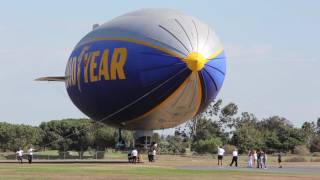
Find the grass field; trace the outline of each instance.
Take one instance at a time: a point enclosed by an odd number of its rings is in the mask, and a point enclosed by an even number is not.
[[[231,168],[233,169],[216,169],[198,170],[186,169],[180,168],[186,166],[199,167],[203,166],[214,167],[216,163],[216,159],[208,156],[196,157],[165,155],[160,155],[155,163],[146,162],[138,164],[85,164],[81,163],[67,164],[19,164],[12,163],[10,164],[0,163],[0,180],[15,179],[22,180],[31,179],[61,179],[65,180],[96,179],[167,179],[196,179],[200,180],[205,179],[222,179],[226,180],[241,179],[262,179],[271,180],[275,179],[279,180],[296,179],[320,179],[320,163],[315,162],[297,163],[284,162],[284,168],[289,167],[309,166],[319,168],[319,173],[277,173],[260,170],[248,171],[241,169]],[[269,163],[269,167],[276,167],[277,165],[272,157]],[[240,161],[240,166],[245,167],[245,161],[243,157]],[[229,157],[225,159],[225,164],[229,163],[230,158]]]

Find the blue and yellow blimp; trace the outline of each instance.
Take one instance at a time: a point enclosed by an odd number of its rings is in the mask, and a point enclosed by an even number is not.
[[[103,122],[110,125],[129,130],[150,130],[174,127],[192,118],[203,111],[216,97],[223,83],[226,70],[226,57],[222,46],[214,31],[202,22],[195,18],[174,10],[156,9],[146,9],[125,14],[95,28],[84,37],[75,47],[68,61],[64,79],[67,91],[73,103],[85,114],[94,120]]]

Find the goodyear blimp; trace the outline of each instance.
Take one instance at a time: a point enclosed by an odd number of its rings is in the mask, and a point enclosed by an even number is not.
[[[226,59],[223,47],[214,31],[198,19],[174,10],[158,9],[144,9],[119,16],[104,24],[95,26],[75,47],[71,54],[66,67],[65,76],[61,77],[44,77],[37,80],[52,81],[64,81],[69,95],[72,101],[81,111],[92,119],[117,127],[130,130],[150,130],[174,127],[192,118],[203,111],[214,99],[221,88],[224,80],[226,68]]]

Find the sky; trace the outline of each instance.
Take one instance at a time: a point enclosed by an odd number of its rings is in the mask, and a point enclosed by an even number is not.
[[[66,63],[72,50],[78,41],[91,30],[94,23],[101,24],[127,12],[145,8],[167,8],[176,9],[198,18],[208,24],[219,36],[224,46],[227,57],[227,75],[223,86],[217,98],[223,99],[224,103],[235,102],[239,107],[239,112],[249,112],[254,114],[259,118],[265,118],[275,115],[286,117],[296,126],[300,126],[305,121],[315,121],[320,115],[320,27],[320,1],[314,0],[303,1],[299,0],[246,0],[236,1],[226,0],[222,1],[206,0],[170,0],[152,1],[148,0],[94,1],[82,1],[78,0],[62,1],[58,0],[49,2],[31,0],[27,1],[13,1],[1,1],[0,12],[0,121],[19,124],[38,125],[42,122],[57,119],[86,117],[71,102],[66,92],[64,83],[35,82],[36,77],[64,75]]]

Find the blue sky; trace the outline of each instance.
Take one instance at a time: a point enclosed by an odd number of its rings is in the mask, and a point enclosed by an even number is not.
[[[227,75],[223,88],[217,98],[222,98],[225,103],[232,101],[239,105],[241,111],[251,112],[261,118],[277,115],[284,116],[298,126],[305,121],[315,121],[320,115],[320,68],[320,22],[320,1],[281,0],[223,1],[203,0],[194,1],[170,0],[152,1],[148,0],[138,1],[52,1],[52,2],[36,1],[13,1],[1,2],[0,11],[0,121],[37,125],[43,121],[72,117],[86,117],[79,110],[74,107],[67,94],[63,83],[41,83],[33,81],[37,77],[49,75],[64,75],[66,62],[75,44],[87,33],[91,30],[92,24],[105,22],[124,13],[143,8],[170,8],[179,10],[196,17],[210,25],[216,32],[224,44],[228,58]]]

